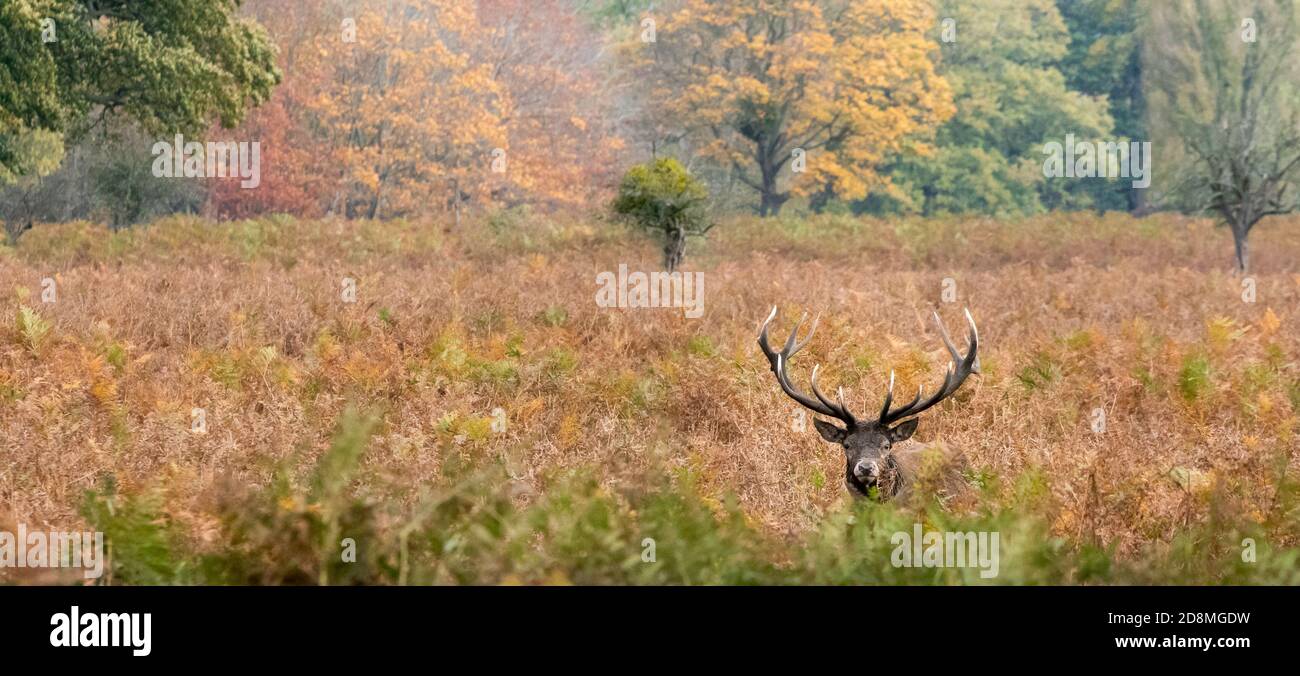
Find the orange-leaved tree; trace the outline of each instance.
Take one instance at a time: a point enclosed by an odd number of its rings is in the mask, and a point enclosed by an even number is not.
[[[443,205],[457,212],[466,201],[485,198],[505,183],[501,163],[508,149],[505,120],[510,110],[509,98],[493,77],[492,66],[477,53],[489,36],[478,20],[472,3],[461,0],[358,0],[355,5],[354,35],[345,30],[325,33],[316,38],[317,55],[325,69],[322,85],[307,106],[332,162],[336,184],[328,211],[351,217],[395,216]]]
[[[319,216],[328,204],[328,195],[334,184],[327,176],[330,170],[329,153],[321,151],[319,141],[304,112],[321,88],[323,65],[315,42],[326,34],[336,37],[340,35],[341,20],[326,3],[305,3],[294,0],[248,0],[243,6],[245,11],[269,32],[278,49],[277,64],[284,78],[267,103],[252,111],[236,131],[210,133],[212,138],[260,142],[260,185],[255,189],[244,189],[239,178],[216,180],[209,193],[208,209],[212,215],[227,218],[240,218],[275,212],[305,217]]]
[[[661,108],[660,119],[675,119],[703,155],[731,169],[736,179],[760,193],[760,214],[774,215],[793,194],[859,199],[888,180],[877,172],[882,163],[907,144],[919,141],[954,112],[948,83],[935,73],[936,46],[927,35],[938,21],[928,0],[758,0],[742,3],[731,0],[678,0],[656,24],[652,42],[644,30],[635,38],[647,44],[633,46],[635,64],[653,91],[649,99]]]
[[[589,205],[609,197],[605,194],[617,180],[622,142],[612,128],[615,115],[602,34],[592,29],[571,0],[479,0],[479,18],[488,30],[491,38],[483,47],[497,83],[509,94],[512,106],[507,124],[509,143],[508,188],[500,197],[507,202],[575,206]]]

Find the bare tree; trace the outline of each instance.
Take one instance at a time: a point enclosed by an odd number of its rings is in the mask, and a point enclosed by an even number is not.
[[[1170,196],[1186,208],[1216,213],[1233,232],[1238,273],[1249,268],[1248,234],[1265,217],[1293,212],[1298,209],[1296,178],[1300,177],[1300,89],[1295,85],[1300,69],[1296,63],[1297,18],[1294,0],[1197,0],[1160,6],[1154,25],[1163,25],[1172,42],[1156,42],[1150,57],[1154,81],[1164,96],[1173,130],[1182,141],[1186,162]]]

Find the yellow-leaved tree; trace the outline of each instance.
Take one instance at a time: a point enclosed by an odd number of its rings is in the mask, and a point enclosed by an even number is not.
[[[761,215],[775,215],[792,194],[812,196],[814,204],[831,196],[857,200],[888,181],[878,172],[882,163],[909,143],[924,153],[923,137],[954,113],[949,85],[934,70],[939,50],[931,37],[938,21],[928,0],[755,0],[743,3],[726,0],[678,0],[654,28],[652,41],[643,30],[632,50],[643,80],[649,85],[656,118],[677,121],[685,138],[692,139],[701,154],[731,169],[735,178],[759,193]]]
[[[338,185],[329,210],[350,217],[394,216],[430,208],[433,202],[458,211],[464,202],[484,198],[503,182],[507,139],[505,120],[509,116],[510,101],[493,76],[492,65],[476,55],[476,47],[489,39],[471,3],[460,0],[357,0],[353,17],[346,17],[339,31],[327,31],[316,38],[317,56],[322,66],[318,93],[309,103],[314,122],[327,143]]]

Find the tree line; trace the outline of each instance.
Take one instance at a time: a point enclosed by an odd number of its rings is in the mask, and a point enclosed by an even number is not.
[[[1246,235],[1261,218],[1294,210],[1300,149],[1295,63],[1296,9],[1293,0],[1200,0],[1148,3],[1131,0],[327,0],[175,0],[164,4],[100,0],[11,0],[0,7],[0,211],[11,238],[37,221],[99,217],[117,228],[178,210],[232,218],[279,211],[309,217],[383,218],[435,213],[457,221],[466,210],[521,206],[588,209],[607,205],[630,166],[671,157],[708,186],[714,209],[877,214],[1020,216],[1057,209],[1149,211],[1170,208],[1215,214],[1237,234],[1239,267],[1247,265]],[[262,181],[257,190],[242,190],[237,181],[159,180],[149,172],[151,140],[175,135],[262,143]],[[1148,190],[1115,180],[1056,180],[1043,172],[1043,145],[1069,136],[1088,141],[1151,141],[1157,152],[1155,181]]]

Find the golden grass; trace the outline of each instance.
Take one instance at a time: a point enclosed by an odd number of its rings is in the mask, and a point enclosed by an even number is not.
[[[363,480],[378,498],[408,504],[448,461],[503,461],[522,501],[532,500],[561,469],[593,466],[610,487],[636,480],[647,468],[692,470],[706,496],[734,494],[750,522],[780,535],[806,532],[844,495],[841,451],[792,426],[797,408],[780,394],[754,341],[757,325],[774,303],[782,310],[773,334],[783,337],[800,312],[822,313],[819,334],[792,368],[801,382],[821,362],[826,385],[843,384],[854,408],[875,411],[892,367],[903,390],[940,379],[943,349],[926,316],[936,308],[955,330],[967,305],[981,326],[983,375],[922,420],[917,438],[961,446],[990,498],[1009,504],[1026,499],[1015,479],[1037,475],[1044,489],[1035,499],[1056,533],[1071,540],[1112,545],[1121,556],[1206,518],[1214,495],[1254,522],[1280,518],[1279,478],[1296,471],[1296,410],[1299,403],[1300,226],[1294,219],[1265,222],[1254,235],[1256,303],[1242,302],[1242,281],[1230,274],[1230,237],[1203,220],[1071,214],[1008,222],[977,219],[879,221],[838,218],[728,221],[688,254],[687,268],[705,272],[705,315],[692,321],[677,311],[597,308],[595,275],[626,262],[632,270],[656,270],[658,247],[611,225],[521,217],[468,226],[461,233],[422,223],[304,223],[280,218],[221,225],[176,218],[115,235],[89,224],[42,225],[0,260],[0,528],[17,522],[76,528],[82,493],[107,473],[128,486],[161,486],[168,513],[201,543],[215,538],[214,509],[229,484],[265,484],[279,463],[303,464],[326,450],[334,423],[350,402],[382,410],[382,426],[364,461]],[[50,328],[38,341],[19,325],[25,307]],[[357,279],[358,301],[344,304],[340,292],[343,278]],[[57,303],[41,303],[41,279],[57,280]],[[207,434],[190,431],[193,408],[206,409]],[[944,277],[956,282],[957,303],[940,302]],[[1106,412],[1106,432],[1094,433],[1090,418],[1098,407]],[[491,428],[497,407],[507,414],[504,434]]]

